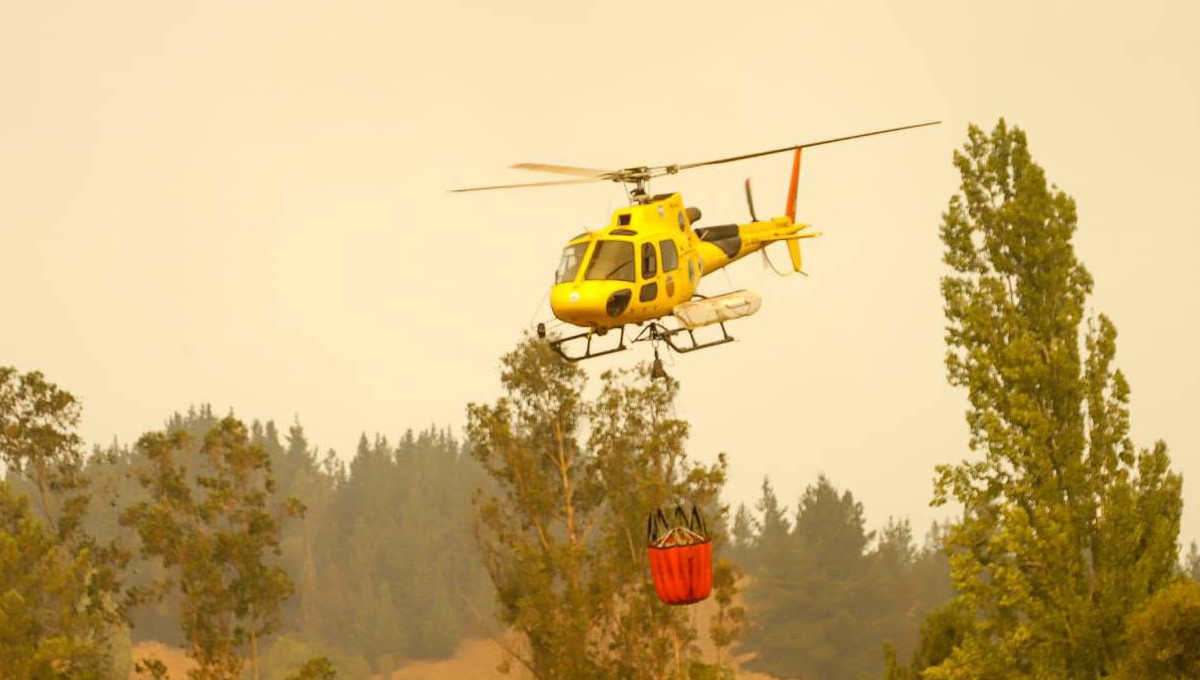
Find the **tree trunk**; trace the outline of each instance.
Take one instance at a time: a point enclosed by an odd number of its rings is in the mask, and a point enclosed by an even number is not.
[[[259,662],[258,639],[257,633],[252,627],[250,634],[251,658],[251,674],[252,680],[259,680]]]

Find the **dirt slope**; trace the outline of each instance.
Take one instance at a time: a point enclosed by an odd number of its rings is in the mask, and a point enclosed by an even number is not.
[[[153,641],[136,643],[131,649],[131,658],[135,661],[145,658],[153,658],[161,661],[166,665],[169,672],[169,677],[182,679],[187,677],[186,672],[195,667],[195,663],[187,657],[183,650]],[[131,680],[139,677],[131,670]]]

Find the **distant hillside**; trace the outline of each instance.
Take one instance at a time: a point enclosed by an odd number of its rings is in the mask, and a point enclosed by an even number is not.
[[[408,663],[392,674],[387,680],[459,680],[466,677],[475,680],[528,680],[531,676],[517,664],[513,664],[510,674],[502,674],[498,668],[507,658],[502,641],[494,639],[471,639],[459,643],[452,658],[437,660],[419,660]],[[164,661],[173,679],[186,678],[186,671],[194,666],[181,649],[155,642],[141,642],[132,647],[133,659],[152,657]],[[715,649],[708,637],[707,624],[715,610],[715,602],[707,600],[691,608],[695,621],[701,632],[702,659],[713,660]],[[739,670],[737,680],[778,680],[770,675]],[[369,680],[384,680],[383,676],[375,675]],[[347,678],[343,680],[360,680],[356,678]]]

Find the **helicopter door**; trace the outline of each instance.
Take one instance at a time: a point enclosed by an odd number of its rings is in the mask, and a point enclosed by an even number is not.
[[[644,303],[653,303],[658,297],[658,284],[656,279],[658,271],[658,257],[653,243],[647,242],[641,245],[640,269],[642,279],[646,282],[640,287],[639,302]]]
[[[659,248],[661,256],[661,268],[664,279],[666,297],[668,301],[674,302],[677,286],[682,289],[683,283],[677,282],[679,263],[679,256],[675,240],[664,240],[659,242]]]

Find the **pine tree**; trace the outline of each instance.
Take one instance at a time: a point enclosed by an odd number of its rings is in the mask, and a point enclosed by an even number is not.
[[[749,568],[750,564],[746,561],[753,553],[756,535],[754,519],[744,503],[739,503],[730,533],[730,555],[734,562],[741,564],[745,568]]]
[[[756,540],[756,574],[765,575],[778,574],[792,567],[796,559],[795,545],[791,538],[791,524],[786,516],[786,508],[780,505],[768,478],[764,478],[761,488],[762,494],[756,506],[761,518],[757,523],[758,529]]]
[[[863,508],[849,491],[839,492],[825,476],[821,474],[816,483],[808,486],[798,503],[792,536],[798,558],[790,571],[789,587],[774,605],[778,618],[788,617],[788,607],[795,607],[790,624],[782,620],[777,626],[784,635],[790,635],[793,641],[789,653],[779,658],[788,676],[817,677],[833,680],[851,680],[880,668],[879,649],[882,636],[877,620],[887,614],[868,600],[869,562],[865,553],[872,536],[866,529]]]
[[[797,586],[794,582],[799,559],[797,547],[790,533],[791,525],[786,516],[786,508],[781,506],[769,480],[764,478],[761,488],[761,495],[755,506],[760,518],[756,523],[758,530],[749,564],[750,584],[745,591],[745,601],[750,615],[741,648],[756,655],[748,667],[774,674],[784,673],[789,664],[794,642],[792,631],[782,624],[796,616]]]
[[[754,565],[745,594],[750,625],[740,650],[754,655],[745,667],[780,677],[806,677],[853,680],[879,674],[887,665],[895,678],[908,678],[909,669],[898,665],[897,654],[907,657],[916,644],[921,617],[950,598],[947,568],[935,531],[921,551],[916,548],[908,520],[889,519],[876,541],[874,532],[866,531],[865,510],[849,491],[840,491],[823,475],[807,487],[790,522],[768,481],[764,481],[762,497],[757,505],[762,515],[750,562]],[[888,650],[882,657],[879,650],[886,642]]]
[[[1189,551],[1181,568],[1183,572],[1195,581],[1200,582],[1200,548],[1198,548],[1197,542],[1194,541],[1190,543]]]
[[[969,393],[970,447],[983,458],[940,467],[935,502],[959,501],[964,518],[951,528],[948,542],[954,582],[962,605],[978,618],[948,659],[924,673],[929,679],[1034,678],[1093,679],[1112,672],[1125,652],[1124,632],[1126,617],[1173,576],[1181,504],[1179,476],[1170,472],[1166,445],[1137,451],[1128,437],[1129,386],[1121,372],[1112,367],[1117,329],[1106,316],[1088,324],[1084,356],[1079,343],[1085,301],[1092,288],[1092,277],[1074,255],[1071,239],[1077,225],[1074,200],[1046,182],[1044,171],[1030,157],[1025,134],[1001,121],[990,135],[971,125],[965,150],[953,157],[962,179],[961,192],[952,197],[941,226],[946,262],[954,271],[941,282],[949,324],[947,365],[950,382]]]
[[[316,460],[316,449],[312,449],[298,420],[288,430],[287,445],[278,463],[273,463],[273,469],[278,469],[277,497],[297,499],[306,509],[299,521],[285,524],[281,540],[283,562],[289,566],[289,576],[297,586],[294,606],[286,617],[289,629],[301,631],[305,637],[316,637],[320,628],[318,604],[323,590],[329,584],[323,584],[316,554],[318,529],[329,520],[328,515],[333,493],[333,479],[321,471]]]

